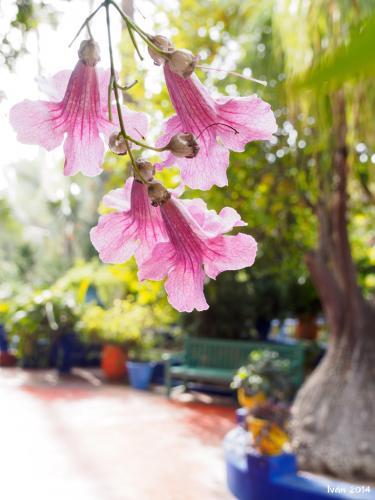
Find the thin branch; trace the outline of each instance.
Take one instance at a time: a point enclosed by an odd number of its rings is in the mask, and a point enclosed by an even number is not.
[[[116,106],[119,122],[121,134],[123,136],[126,147],[134,170],[138,175],[142,182],[147,185],[149,183],[142,175],[134,159],[129,142],[127,136],[124,124],[121,107],[120,99],[117,85],[112,84],[113,89],[115,97]],[[108,41],[110,60],[111,79],[114,83],[116,79],[112,43],[110,20],[109,9],[109,5],[110,1],[106,0],[105,4],[106,14],[106,18]]]
[[[116,82],[115,83],[118,88],[123,91],[127,91],[134,87],[138,82],[138,80],[135,80],[130,84],[122,86]]]
[[[169,56],[170,52],[162,49],[156,45],[152,41],[152,36],[143,30],[124,12],[122,10],[113,0],[107,0],[118,12],[123,19],[127,25],[129,30],[129,26],[133,30],[144,40],[146,44],[159,54],[163,56]]]
[[[83,23],[75,36],[72,41],[69,45],[69,47],[71,47],[82,31],[87,25],[88,29],[89,30],[90,30],[89,25],[89,23],[93,18],[99,11],[101,8],[105,6],[106,2],[102,2],[93,12],[93,13],[89,15]],[[90,38],[92,38],[90,31],[89,32]]]
[[[139,49],[138,45],[134,36],[133,29],[127,19],[126,18],[125,23],[127,27],[130,38],[139,57],[141,61],[143,61],[143,57]]]

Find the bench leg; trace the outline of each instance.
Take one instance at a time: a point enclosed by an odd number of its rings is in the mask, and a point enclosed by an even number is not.
[[[172,386],[172,380],[170,370],[170,363],[166,362],[168,363],[165,363],[165,381],[166,395],[169,400],[171,392]]]
[[[188,384],[186,379],[183,379],[181,386],[182,388],[182,392],[184,393],[188,392]]]

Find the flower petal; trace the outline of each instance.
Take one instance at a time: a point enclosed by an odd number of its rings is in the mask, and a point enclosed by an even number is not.
[[[179,203],[184,205],[190,214],[208,236],[213,237],[227,232],[231,230],[236,226],[246,226],[247,224],[241,220],[241,216],[232,207],[226,207],[221,210],[219,214],[214,210],[209,210],[206,203],[201,198],[196,198],[192,199],[180,199]]]
[[[203,260],[205,272],[209,277],[214,279],[222,272],[228,270],[237,270],[246,267],[252,266],[256,257],[257,245],[256,241],[251,236],[240,233],[234,236],[220,236],[212,240],[208,245],[209,251]]]
[[[60,145],[63,139],[63,131],[62,127],[54,127],[52,119],[52,111],[56,110],[56,104],[43,101],[34,101],[26,100],[17,104],[11,108],[9,116],[10,122],[17,133],[17,139],[22,143],[40,145],[49,151]]]
[[[130,214],[121,213],[113,213],[102,216],[99,219],[98,225],[91,229],[90,234],[91,241],[98,252],[102,261],[108,263],[122,263],[127,261],[135,252],[139,245],[139,240],[136,239],[135,230],[132,224],[133,220]]]
[[[242,220],[240,214],[234,209],[230,207],[225,207],[219,212],[219,216],[222,221],[221,229],[222,233],[230,231],[234,227],[242,226],[246,226],[248,224]]]
[[[164,123],[164,127],[163,125],[164,130],[163,134],[160,136],[156,142],[156,147],[162,147],[168,144],[172,136],[182,131],[183,128],[180,120],[177,115],[174,115],[168,119]]]
[[[183,263],[178,263],[174,268],[169,271],[165,286],[166,291],[168,296],[168,300],[175,309],[181,312],[191,312],[195,309],[199,311],[205,310],[209,307],[207,303],[203,292],[204,280],[204,273],[200,264],[192,266],[187,266]]]
[[[148,259],[142,262],[139,267],[138,278],[142,281],[146,279],[154,280],[155,281],[159,281],[163,279],[167,276],[168,270],[174,261],[174,251],[173,246],[169,243],[159,243],[155,245],[155,246],[151,254]]]
[[[127,179],[124,187],[113,190],[108,193],[104,196],[102,201],[108,208],[112,208],[121,211],[129,211],[131,204],[131,191],[134,179],[135,178],[131,177]]]
[[[110,69],[104,69],[96,66],[96,71],[98,80],[98,84],[100,96],[101,106],[102,110],[108,112],[108,89],[110,78],[111,73]]]
[[[64,144],[65,161],[64,168],[64,175],[68,176],[75,175],[79,170],[85,175],[91,177],[99,175],[102,171],[102,165],[104,153],[104,147],[102,139],[99,136],[98,132],[85,123],[83,130],[77,127],[68,136]]]
[[[165,284],[165,288],[168,296],[168,300],[174,308],[181,312],[190,312],[194,309],[201,310],[206,310],[208,306],[203,293],[204,275],[200,262],[192,260],[188,266],[184,259],[179,262],[175,249],[171,243],[162,243],[155,246],[151,256],[148,260],[142,263],[138,274],[139,280],[149,279],[158,281],[168,276]]]
[[[276,120],[269,104],[265,102],[255,95],[245,97],[222,97],[218,99],[218,122],[226,123],[229,126],[220,126],[216,127],[216,132],[226,147],[234,151],[242,152],[246,144],[251,141],[258,140],[269,140],[277,130]]]
[[[214,185],[221,187],[226,186],[228,183],[226,172],[229,164],[229,151],[224,147],[216,142],[213,136],[207,134],[205,138],[202,137],[199,141],[200,145],[200,150],[198,154],[195,158],[176,158],[170,152],[161,164],[163,166],[177,165],[180,168],[182,181],[188,186],[193,189],[208,190]]]
[[[126,132],[130,136],[140,142],[144,141],[147,133],[149,120],[147,114],[142,112],[133,111],[128,108],[123,107],[123,115]],[[139,149],[139,146],[133,145],[133,149]]]
[[[51,100],[55,102],[59,102],[63,100],[64,96],[72,71],[70,70],[62,70],[53,76],[48,78],[49,77],[41,77],[38,81],[40,90],[46,94]]]

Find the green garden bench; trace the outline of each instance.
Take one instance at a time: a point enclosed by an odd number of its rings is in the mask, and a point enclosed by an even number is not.
[[[268,342],[248,341],[229,341],[218,339],[206,339],[191,337],[186,337],[183,352],[164,356],[165,366],[165,384],[168,398],[172,387],[173,379],[181,381],[186,388],[188,382],[203,382],[228,387],[237,369],[247,363],[250,352],[254,350],[270,350],[278,352],[281,358],[289,360],[290,364],[289,368],[291,379],[296,388],[300,386],[303,380],[304,347],[299,344],[281,344]],[[182,364],[178,366],[173,366],[172,360],[179,360]]]

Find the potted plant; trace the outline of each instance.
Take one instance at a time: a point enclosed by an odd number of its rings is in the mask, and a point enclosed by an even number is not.
[[[315,475],[306,475],[298,471],[296,456],[291,451],[288,438],[287,425],[289,417],[289,403],[292,392],[292,384],[288,382],[285,371],[286,367],[275,352],[268,351],[251,355],[249,365],[240,369],[233,382],[233,387],[244,390],[245,396],[265,395],[261,400],[250,400],[252,404],[245,400],[246,408],[237,409],[237,427],[228,432],[224,439],[224,452],[228,486],[234,497],[241,500],[288,499],[293,498],[315,500],[329,499],[334,493],[335,498],[347,498],[347,491],[354,491],[356,485],[335,480],[331,477]],[[365,494],[371,494],[365,498],[372,498],[369,485],[360,490]]]
[[[252,446],[261,453],[267,455],[275,455],[279,454],[288,440],[286,425],[288,414],[288,403],[294,390],[291,381],[288,376],[289,360],[281,359],[277,352],[270,350],[251,351],[249,358],[249,363],[238,370],[232,382],[232,388],[237,389],[239,405],[247,409],[246,426],[252,437]]]
[[[100,339],[103,343],[101,367],[107,378],[111,380],[123,380],[128,368],[127,360],[130,356],[137,361],[143,361],[148,357],[148,352],[151,347],[150,341],[152,335],[145,336],[141,333],[147,331],[155,324],[155,317],[150,307],[142,305],[130,299],[116,299],[111,307],[106,309],[102,306],[91,304],[86,305],[85,310],[80,322],[80,330],[91,338]]]
[[[129,359],[127,362],[129,381],[132,387],[142,390],[147,390],[149,387],[152,379],[153,373],[156,363],[160,357],[160,352],[155,350],[155,344],[151,333],[146,334],[144,333],[139,341],[133,347],[129,352]]]
[[[242,408],[237,411],[238,426],[227,434],[224,441],[224,445],[228,485],[233,494],[238,498],[251,500],[252,496],[251,492],[259,491],[256,498],[269,498],[271,489],[270,480],[272,474],[295,472],[295,458],[290,452],[290,448],[287,430],[287,425],[289,414],[289,402],[293,392],[293,385],[288,376],[289,361],[280,358],[277,352],[270,350],[252,351],[249,356],[249,363],[238,370],[232,382],[232,387],[238,391],[238,398]]]
[[[292,386],[287,373],[289,366],[289,361],[285,359],[281,359],[277,352],[270,350],[257,350],[251,352],[249,356],[249,363],[239,369],[235,375],[231,385],[237,392],[238,399],[240,406],[250,409],[264,403],[268,400],[275,401],[284,401],[289,400],[292,392]]]
[[[288,296],[290,303],[289,309],[291,313],[297,317],[298,321],[295,332],[295,338],[302,340],[308,340],[312,341],[316,340],[318,333],[317,317],[321,310],[321,305],[316,291],[310,279],[308,279],[302,283],[295,281],[289,285]]]
[[[125,314],[123,301],[115,301],[112,308],[106,309],[101,306],[94,304],[89,304],[86,306],[80,322],[80,328],[84,335],[95,341],[99,340],[103,343],[101,355],[101,368],[106,378],[111,381],[118,381],[123,380],[126,374],[126,366],[128,346],[131,341],[136,339],[137,335],[130,323],[128,316]]]
[[[13,366],[17,363],[17,359],[9,350],[9,345],[7,333],[2,323],[6,320],[6,316],[9,310],[9,305],[6,303],[0,303],[0,367],[9,367]]]
[[[29,295],[16,297],[10,304],[5,325],[10,340],[17,350],[17,355],[20,359],[21,366],[25,368],[47,368],[54,366],[63,371],[69,371],[72,365],[74,351],[76,342],[74,330],[74,326],[77,320],[77,306],[72,294],[57,291],[53,289],[35,290]]]

